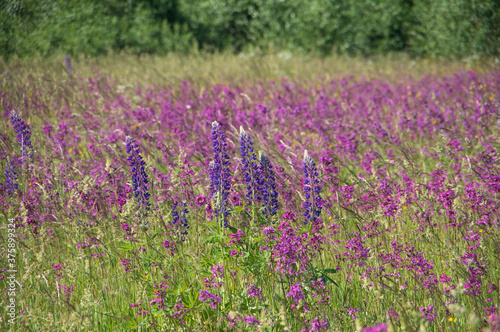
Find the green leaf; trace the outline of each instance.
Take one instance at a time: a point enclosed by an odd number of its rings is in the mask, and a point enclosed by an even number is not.
[[[239,205],[234,207],[234,212],[238,213],[244,211],[245,209],[245,205],[243,201],[243,206],[239,206]]]
[[[336,286],[338,287],[338,284],[332,279],[326,275],[321,274],[320,276],[319,274],[319,278],[323,281],[323,283],[327,284],[327,280],[328,281],[332,283]]]
[[[335,269],[334,269],[329,268],[322,271],[324,273],[335,273],[339,272]]]
[[[121,243],[118,249],[123,252],[129,251],[134,249],[134,246],[130,245],[131,244]]]
[[[129,320],[125,323],[125,327],[129,329],[136,329],[137,327],[137,321],[134,319],[130,320]]]

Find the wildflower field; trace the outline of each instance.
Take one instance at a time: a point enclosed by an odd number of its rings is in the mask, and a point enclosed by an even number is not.
[[[207,61],[149,58],[145,60],[103,59],[92,63],[61,58],[46,63],[5,65],[0,84],[1,121],[0,126],[0,281],[2,301],[0,319],[1,331],[500,331],[500,68],[462,63],[436,64],[410,61],[336,62],[267,59],[267,64],[223,57]]]

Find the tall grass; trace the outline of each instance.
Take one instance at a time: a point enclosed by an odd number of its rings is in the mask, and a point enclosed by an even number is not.
[[[3,63],[1,90],[2,117],[0,150],[1,262],[7,267],[7,220],[15,217],[17,285],[15,325],[8,322],[6,305],[0,309],[1,329],[9,331],[309,331],[396,330],[458,331],[495,330],[498,318],[500,278],[499,263],[499,104],[500,72],[494,64],[384,58],[363,59],[335,58],[288,58],[283,55],[237,57],[222,54],[209,56],[134,57],[117,55],[109,58],[72,59],[71,74],[63,58]],[[276,215],[265,211],[267,180],[260,175],[270,171],[258,159],[253,167],[241,161],[249,155],[240,152],[240,125],[256,151],[272,165],[278,198]],[[216,120],[224,134],[230,163],[221,174],[229,177],[227,198],[220,178],[213,175],[222,150],[213,151],[212,123]],[[21,145],[10,120],[12,110],[29,126],[34,152],[30,168],[23,165]],[[9,302],[6,270],[2,273],[3,303]],[[254,181],[248,181],[244,174],[254,167]],[[247,196],[249,182],[260,195]],[[143,192],[149,194],[150,207],[146,210]],[[228,214],[219,213],[222,199]],[[134,139],[138,148],[126,148]]]

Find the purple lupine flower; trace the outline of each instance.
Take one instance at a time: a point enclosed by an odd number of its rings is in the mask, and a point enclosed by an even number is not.
[[[259,188],[261,193],[262,199],[262,207],[264,208],[263,212],[265,216],[269,219],[277,213],[278,207],[278,194],[276,190],[275,175],[272,164],[270,162],[262,153],[260,157],[259,174],[258,172],[259,184]]]
[[[212,198],[218,191],[216,185],[218,182],[219,181],[218,178],[217,174],[215,172],[215,161],[211,160],[213,161],[210,161],[208,170],[210,179],[210,191]]]
[[[67,73],[71,75],[72,73],[72,69],[71,60],[68,55],[65,55],[66,68],[67,72]]]
[[[304,215],[305,219],[304,224],[307,224],[309,221],[316,222],[321,212],[322,207],[321,204],[321,195],[320,197],[321,188],[319,185],[318,174],[317,169],[315,163],[309,155],[306,149],[304,156],[304,178],[303,182],[306,200],[304,205],[305,209]]]
[[[128,155],[127,159],[131,168],[134,196],[138,203],[138,208],[143,210],[146,215],[150,208],[149,198],[148,177],[145,171],[144,167],[145,163],[142,159],[139,148],[138,144],[130,136],[126,136],[126,150]]]
[[[216,120],[212,124],[212,138],[214,154],[214,161],[210,164],[209,168],[211,183],[211,191],[212,197],[217,197],[217,199],[214,210],[218,221],[220,218],[224,220],[224,227],[228,227],[227,221],[227,217],[230,213],[227,204],[227,200],[230,188],[230,159],[227,153],[227,145],[225,136],[220,125]]]
[[[17,179],[17,175],[14,169],[14,167],[10,159],[8,159],[7,162],[5,170],[6,186],[7,190],[7,194],[11,195],[12,194],[18,189]]]
[[[172,212],[174,228],[175,231],[180,233],[181,239],[181,241],[184,241],[187,234],[187,230],[189,227],[188,222],[186,216],[189,212],[187,209],[187,204],[182,202],[175,201],[173,206],[172,208]],[[180,211],[182,215],[182,217],[179,216],[179,212],[177,210],[178,206],[180,206]]]
[[[11,123],[13,127],[16,134],[17,139],[20,144],[21,150],[21,160],[23,164],[26,161],[32,161],[34,150],[31,141],[30,142],[31,136],[31,131],[29,125],[25,123],[13,109],[10,114]]]
[[[258,187],[258,175],[257,158],[254,152],[253,147],[253,143],[250,137],[242,127],[240,127],[240,134],[239,138],[240,146],[240,152],[241,160],[243,165],[243,169],[245,182],[247,186],[246,191],[246,196],[250,203],[256,204],[254,203],[260,200],[261,196],[260,198]]]

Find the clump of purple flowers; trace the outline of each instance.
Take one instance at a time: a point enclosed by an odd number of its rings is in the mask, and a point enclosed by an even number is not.
[[[66,301],[69,302],[69,298],[70,298],[72,292],[74,291],[75,287],[76,286],[69,286],[69,287],[65,285],[58,285],[59,288],[62,288],[63,295],[66,295]]]
[[[202,302],[209,302],[210,307],[215,310],[222,299],[220,297],[217,293],[217,290],[222,286],[222,282],[224,275],[224,265],[217,265],[210,268],[212,272],[210,278],[204,278],[203,283],[207,289],[201,289],[199,295],[199,300]],[[209,291],[213,289],[213,292]]]
[[[251,283],[250,286],[249,291],[248,289],[247,293],[251,298],[258,299],[261,301],[263,301],[262,294],[262,289],[258,287],[255,284]]]
[[[275,175],[272,165],[268,159],[261,153],[260,157],[259,174],[258,172],[259,181],[259,185],[260,191],[262,195],[262,207],[264,208],[263,212],[268,220],[275,215],[279,207],[278,202],[278,194],[276,190]]]
[[[230,159],[227,153],[227,145],[224,133],[220,125],[216,120],[212,124],[212,139],[214,155],[214,159],[210,164],[209,168],[211,183],[211,194],[216,200],[214,212],[218,221],[220,217],[224,222],[224,227],[228,227],[227,220],[227,216],[230,215],[230,211],[227,205],[227,200],[230,188]]]
[[[188,221],[186,217],[187,214],[189,213],[187,208],[187,204],[182,202],[175,201],[172,210],[173,222],[175,231],[180,233],[181,241],[184,241],[185,237],[188,233],[187,229],[189,228]],[[178,207],[179,207],[182,216],[179,216]]]
[[[274,232],[272,227],[266,228],[264,229],[264,233],[270,238],[274,238],[276,241],[271,255],[271,259],[276,265],[274,269],[277,272],[284,275],[293,276],[297,276],[305,271],[309,266],[309,259],[310,255],[308,251],[307,235],[301,234],[288,222],[283,222],[277,229],[277,231],[282,233],[281,236],[273,234]]]
[[[12,194],[18,189],[17,179],[17,175],[14,169],[14,167],[10,159],[8,159],[5,170],[5,174],[6,184],[7,194],[11,195]]]
[[[493,313],[488,317],[488,321],[491,325],[490,326],[490,331],[493,332],[500,332],[500,315],[495,313]]]
[[[244,318],[245,323],[246,322],[248,326],[252,327],[261,323],[260,322],[255,316],[247,316],[245,317]]]
[[[320,318],[321,317],[315,317],[309,324],[310,327],[307,329],[302,331],[312,332],[316,332],[327,331],[330,327],[330,325],[327,319],[325,318],[324,317],[321,321]]]
[[[304,224],[306,224],[311,221],[315,223],[320,215],[322,207],[321,204],[321,199],[322,199],[320,195],[321,189],[318,178],[318,174],[315,162],[311,158],[306,150],[304,154],[304,160],[303,164],[304,170],[304,177],[303,182],[305,194],[306,201],[304,204],[305,211],[304,214],[305,219]]]
[[[144,168],[145,162],[144,162],[140,153],[139,147],[135,140],[128,135],[126,138],[126,150],[128,155],[127,159],[131,168],[133,189],[135,198],[138,204],[138,208],[144,210],[140,213],[146,214],[150,210],[148,181],[148,177],[146,173]]]
[[[10,120],[16,134],[16,137],[20,145],[21,151],[21,158],[23,164],[27,161],[32,161],[34,150],[31,141],[31,131],[28,124],[25,123],[13,109],[10,114]]]
[[[363,328],[362,332],[386,332],[387,330],[387,325],[383,323],[382,324],[376,325],[371,327]]]
[[[426,320],[430,322],[432,322],[436,319],[437,315],[437,313],[434,313],[434,306],[430,305],[429,306],[420,308],[420,312],[422,312],[422,317]]]
[[[305,297],[305,295],[301,284],[299,283],[301,282],[297,282],[297,283],[290,286],[290,290],[287,294],[286,292],[286,297],[290,297],[294,300],[296,304]]]

